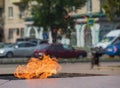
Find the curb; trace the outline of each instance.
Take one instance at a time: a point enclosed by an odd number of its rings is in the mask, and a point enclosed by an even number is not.
[[[28,62],[30,58],[0,58],[0,64],[23,64]],[[91,62],[91,60],[86,58],[80,59],[74,59],[70,58],[72,59],[61,59],[57,61],[60,63],[84,63]],[[113,59],[112,60],[106,59],[100,59],[100,62],[120,62],[120,59],[115,59],[117,60]]]
[[[30,58],[1,58],[0,60],[0,64],[16,64],[27,63],[29,59]]]

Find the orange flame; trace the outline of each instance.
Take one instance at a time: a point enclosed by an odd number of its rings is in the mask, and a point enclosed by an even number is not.
[[[35,78],[46,78],[53,75],[53,74],[57,74],[57,72],[61,70],[61,67],[57,62],[56,58],[51,58],[48,56],[46,56],[44,55],[42,60],[41,60],[37,58],[31,58],[27,64],[26,66],[22,65],[19,65],[16,69],[14,73],[14,75],[15,77],[28,79]]]

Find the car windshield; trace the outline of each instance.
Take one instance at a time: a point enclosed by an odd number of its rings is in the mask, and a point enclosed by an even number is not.
[[[69,45],[63,45],[63,48],[67,50],[73,50],[73,47]]]
[[[116,39],[112,44],[116,45],[120,44],[120,37],[116,38]]]
[[[112,37],[104,37],[102,41],[100,42],[109,42],[113,40],[114,39],[113,35]]]
[[[41,40],[29,40],[31,42],[36,44],[39,43],[37,42]]]
[[[36,39],[32,40],[29,41],[32,42],[36,44],[36,45],[39,44],[39,45],[42,44],[48,43],[48,41],[46,40],[42,40],[38,39],[34,40]]]

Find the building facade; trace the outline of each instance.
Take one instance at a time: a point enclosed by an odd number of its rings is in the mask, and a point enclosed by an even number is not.
[[[7,43],[11,43],[15,42],[17,38],[24,37],[25,23],[23,17],[21,15],[22,12],[21,12],[19,4],[15,1],[17,0],[0,0],[1,4],[1,15],[0,15],[2,19],[1,24],[0,22],[2,33],[4,36],[3,36],[1,41],[3,41]]]
[[[79,47],[90,47],[94,45],[100,41],[104,35],[110,31],[111,30],[118,28],[120,28],[119,26],[120,18],[114,20],[116,21],[112,22],[108,21],[107,16],[106,18],[105,13],[101,6],[104,1],[105,0],[88,0],[85,6],[81,8],[75,10],[74,14],[73,15],[75,19],[75,26],[76,44]],[[25,19],[32,17],[30,14],[30,12],[26,12],[28,11],[22,6],[21,0],[0,0],[0,42],[3,41],[7,43],[11,43],[16,42],[16,38],[29,37],[43,39],[44,39],[43,34],[43,28],[36,27],[33,25],[33,21],[29,19]],[[51,32],[50,31],[47,33],[49,38],[50,42],[52,42]],[[73,40],[75,40],[74,38]]]
[[[16,42],[17,37],[18,38],[27,37],[38,38],[42,39],[42,33],[43,29],[41,28],[36,27],[33,25],[33,21],[28,20],[27,18],[31,18],[32,17],[31,15],[31,11],[30,13],[29,8],[25,9],[21,2],[21,0],[0,0],[0,42],[12,43]]]
[[[76,10],[76,14],[73,16],[77,19],[75,19],[76,22],[75,27],[76,31],[77,45],[79,47],[91,47],[98,43],[103,38],[105,34],[112,30],[120,28],[119,26],[120,24],[120,19],[118,18],[111,22],[112,21],[109,21],[105,15],[105,13],[101,6],[102,6],[102,5],[104,2],[104,0],[88,0],[88,3],[87,1],[86,6],[80,9]]]

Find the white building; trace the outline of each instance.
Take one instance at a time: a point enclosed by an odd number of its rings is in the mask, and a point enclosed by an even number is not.
[[[120,18],[114,19],[114,22],[112,22],[108,21],[107,17],[106,17],[104,12],[101,6],[102,3],[104,3],[104,0],[88,0],[88,3],[87,1],[86,6],[81,9],[79,9],[77,10],[75,15],[73,16],[77,19],[75,19],[76,22],[75,27],[76,31],[77,45],[79,47],[90,47],[94,45],[100,41],[102,37],[104,37],[105,34],[114,29],[119,28],[120,28],[119,26]],[[93,24],[91,27],[89,24],[89,22],[92,22]],[[89,21],[90,20],[92,21]]]

